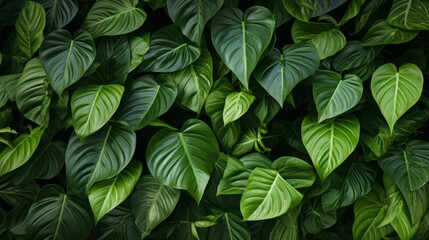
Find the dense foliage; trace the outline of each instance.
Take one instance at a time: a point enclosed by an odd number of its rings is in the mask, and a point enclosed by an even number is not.
[[[0,0],[0,239],[176,239],[235,239],[366,239],[429,239],[429,143],[423,134],[429,130],[429,90],[424,81],[429,79],[429,0],[123,0]]]

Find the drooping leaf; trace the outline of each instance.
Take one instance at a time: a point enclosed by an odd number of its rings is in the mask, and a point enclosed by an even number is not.
[[[45,32],[49,33],[54,30],[62,28],[70,22],[74,18],[78,11],[78,5],[75,0],[36,0],[43,5],[46,13],[46,25]]]
[[[199,42],[201,38],[206,22],[213,17],[223,4],[224,0],[178,0],[180,1],[172,0],[167,0],[166,2],[168,14],[175,24],[177,24],[181,29],[182,33],[194,42]]]
[[[131,196],[131,208],[135,217],[135,223],[142,233],[141,239],[149,235],[152,230],[169,216],[173,211],[180,197],[180,191],[166,186],[160,183],[150,175],[146,175],[141,177],[141,178],[137,184],[136,189]]]
[[[244,91],[240,91],[242,92],[235,92],[228,94],[228,95],[225,100],[225,103],[223,111],[223,119],[224,125],[225,125],[238,119],[246,113],[255,99],[255,98],[251,93]]]
[[[423,84],[423,75],[420,69],[412,63],[401,65],[398,70],[395,65],[391,63],[387,63],[377,68],[372,77],[371,84],[371,92],[381,111],[388,123],[391,130],[392,131],[397,120],[411,107],[418,101],[422,92]]]
[[[274,17],[270,11],[264,7],[260,6],[254,6],[247,9],[244,13],[240,10],[236,8],[223,9],[215,16],[212,22],[212,27],[211,36],[214,47],[221,57],[223,61],[232,71],[238,78],[244,87],[248,89],[250,75],[256,66],[264,51],[269,44],[274,30],[275,24]]]
[[[60,29],[50,33],[43,42],[40,49],[40,59],[48,76],[51,86],[60,97],[65,89],[79,80],[90,66],[94,60],[96,51],[94,41],[88,33],[82,30],[76,31],[73,35],[65,29]]]
[[[129,72],[133,71],[138,65],[142,62],[144,54],[149,50],[149,46],[150,34],[146,33],[141,36],[135,36],[129,39],[129,45],[131,53],[131,60],[130,67],[128,71]]]
[[[136,6],[139,0],[97,0],[88,13],[81,27],[84,30],[88,31],[94,39],[101,36],[110,36],[121,35],[137,30],[145,21],[147,16],[146,12]]]
[[[83,140],[103,127],[113,115],[119,106],[122,95],[124,91],[124,87],[116,84],[112,84],[110,85],[88,85],[82,86],[75,90],[71,99],[71,108],[73,120],[73,125],[77,136]]]
[[[314,123],[311,116],[308,115],[303,119],[301,132],[302,136],[302,140],[312,160],[316,170],[319,176],[322,181],[352,153],[358,143],[360,130],[360,125],[358,120],[354,115],[350,115],[338,118],[331,122],[327,123],[320,123],[318,124]]]
[[[82,142],[74,132],[70,137],[66,152],[65,162],[67,179],[71,189],[78,194],[88,193],[91,187],[94,183],[114,177],[126,167],[130,161],[136,146],[136,135],[125,122],[111,122],[98,131],[87,138]]]
[[[360,101],[363,91],[362,82],[358,76],[350,74],[348,74],[343,77],[339,74],[335,72],[327,70],[323,70],[317,72],[313,78],[313,93],[314,99],[318,113],[318,119],[319,123],[325,120],[338,116],[354,107]]]
[[[295,157],[284,156],[277,159],[273,162],[272,167],[275,170],[294,188],[302,188],[309,187],[313,184],[316,179],[316,177],[312,166],[303,160]]]
[[[319,56],[317,50],[314,45],[309,43],[307,44],[296,44],[284,46],[282,52],[276,49],[274,49],[265,57],[260,61],[254,72],[254,75],[256,79],[267,92],[283,107],[283,104],[287,96],[298,83],[308,77],[315,72],[319,65]]]
[[[174,188],[187,190],[199,204],[213,169],[219,154],[219,148],[215,137],[212,131],[204,122],[194,119],[188,119],[183,125],[180,132],[169,129],[163,129],[154,135],[151,139],[147,147],[146,158],[149,170],[154,177],[161,183],[170,187]]]
[[[396,27],[391,26],[386,21],[382,21],[372,26],[365,35],[362,41],[361,46],[372,46],[388,44],[400,44],[411,41],[413,39],[418,35],[418,31],[414,31],[406,30]]]
[[[149,75],[145,75],[133,81],[130,88],[128,88],[122,101],[117,114],[121,120],[125,121],[135,130],[141,129],[166,112],[172,105],[176,98],[177,92],[174,80],[167,75],[161,75],[155,76]]]
[[[429,6],[427,0],[394,0],[393,4],[388,15],[387,20],[389,24],[405,29],[412,30],[429,30]]]

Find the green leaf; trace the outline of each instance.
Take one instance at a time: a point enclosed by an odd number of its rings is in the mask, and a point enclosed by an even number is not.
[[[302,21],[308,22],[311,17],[316,17],[324,14],[338,7],[346,2],[346,0],[283,0],[283,4],[289,13],[296,18]]]
[[[67,181],[71,189],[75,192],[81,194],[88,193],[91,187],[94,183],[114,177],[128,165],[135,150],[136,144],[136,135],[125,122],[111,122],[98,131],[87,138],[82,142],[74,132],[71,136],[67,148],[65,160]]]
[[[96,132],[106,124],[113,115],[119,106],[122,95],[124,91],[124,87],[116,84],[109,85],[84,85],[75,90],[71,99],[71,108],[73,120],[73,125],[77,136],[83,140],[92,134]]]
[[[394,0],[393,4],[388,15],[387,20],[389,24],[405,29],[412,30],[429,30],[429,6],[427,0]]]
[[[277,49],[273,49],[269,54],[260,61],[254,72],[254,75],[256,79],[267,92],[283,107],[283,104],[287,96],[298,83],[308,77],[315,72],[319,65],[319,56],[317,50],[313,44],[291,44],[283,47],[282,53]]]
[[[343,77],[339,74],[335,72],[327,70],[323,70],[317,72],[313,78],[313,93],[314,99],[318,113],[318,121],[319,123],[327,119],[333,118],[346,112],[351,109],[356,105],[357,105],[361,98],[363,93],[363,87],[362,82],[358,76],[350,74],[348,74]]]
[[[302,199],[302,194],[300,193],[284,180],[280,174],[274,170],[264,169],[259,167],[254,169],[249,177],[247,184],[240,203],[240,208],[245,221],[251,221],[268,219],[277,217],[285,213],[290,209],[294,208]]]
[[[311,202],[307,204],[303,210],[304,219],[302,224],[304,228],[308,233],[313,234],[318,234],[324,229],[330,228],[332,226],[337,222],[337,215],[336,211],[325,211],[322,206],[320,199],[321,198],[317,198]]]
[[[219,148],[215,137],[210,128],[204,122],[194,119],[188,119],[183,125],[179,133],[170,129],[163,129],[154,135],[149,142],[146,153],[146,158],[149,170],[154,177],[156,179],[163,184],[173,188],[183,189],[188,191],[198,203],[200,202],[214,166],[219,154]]]
[[[65,29],[59,29],[49,34],[45,39],[40,49],[40,59],[48,76],[51,86],[60,97],[65,89],[79,80],[90,66],[94,60],[96,50],[94,42],[90,35],[86,32],[81,30],[76,31],[73,35]]]
[[[45,128],[39,127],[31,130],[30,134],[22,134],[17,138],[13,142],[13,147],[9,147],[9,146],[2,150],[0,154],[0,176],[1,176],[21,166],[28,161],[35,151],[40,141],[40,140]]]
[[[333,121],[328,123],[316,124],[312,121],[312,116],[308,115],[303,119],[301,132],[302,136],[302,140],[312,160],[316,170],[319,176],[322,181],[352,153],[358,143],[360,130],[360,125],[358,120],[354,115],[350,115],[338,118]]]
[[[45,31],[49,33],[54,30],[62,28],[65,26],[74,18],[78,11],[78,5],[75,0],[38,0],[43,6],[45,10],[46,14],[46,26]]]
[[[144,0],[144,2],[145,2],[150,6],[153,11],[155,11],[157,9],[164,7],[166,4],[166,0]]]
[[[348,41],[344,49],[338,53],[333,60],[332,64],[335,69],[339,71],[343,71],[348,70],[352,68],[357,68],[367,64],[370,64],[379,53],[384,46],[370,47],[365,47],[361,46],[361,41]]]
[[[168,14],[174,23],[180,27],[183,34],[187,37],[194,42],[200,42],[200,41],[205,25],[209,19],[211,19],[221,7],[223,4],[224,0],[179,0],[181,1],[173,0],[166,0]]]
[[[130,67],[128,71],[129,72],[133,71],[142,61],[145,54],[149,49],[149,44],[150,34],[146,33],[141,36],[135,36],[129,39],[129,43],[131,54],[131,60]]]
[[[254,101],[256,99],[252,94],[245,91],[240,91],[242,92],[235,92],[231,93],[226,97],[225,102],[223,113],[223,119],[224,125],[225,125],[238,119],[247,112],[247,111],[250,107],[250,106]]]
[[[364,5],[365,1],[366,0],[350,0],[346,10],[338,25],[343,25],[350,20],[356,16],[359,12],[361,7]]]
[[[420,69],[415,65],[410,63],[402,65],[397,69],[395,65],[391,63],[387,63],[377,68],[372,77],[371,86],[371,92],[381,111],[388,123],[391,130],[392,131],[397,120],[410,108],[418,101],[422,92],[423,84],[423,75]]]
[[[393,133],[395,140],[399,142],[402,141],[406,140],[407,137],[412,134],[418,131],[418,129],[422,127],[429,119],[429,111],[416,110],[405,116],[399,119],[395,125]]]
[[[272,168],[278,172],[292,187],[297,188],[302,188],[309,187],[313,184],[316,179],[315,172],[314,174],[313,168],[310,164],[301,159],[294,157],[285,156],[277,159],[272,163]]]
[[[379,9],[378,8],[386,1],[384,0],[365,0],[364,4],[361,8],[358,14],[355,18],[355,31],[351,34],[355,34],[359,32],[365,27],[367,22],[372,18]]]
[[[48,79],[42,64],[38,57],[29,61],[26,65],[23,72],[16,85],[16,103],[22,115],[34,122],[44,127],[47,127],[49,122],[49,109],[52,95],[52,91],[49,86]]]
[[[159,30],[152,35],[150,41],[150,47],[148,52],[143,56],[143,60],[140,66],[140,70],[147,72],[174,72],[182,69],[197,60],[201,53],[198,45],[194,43],[182,34],[180,28],[175,25],[170,25]]]
[[[2,178],[2,182],[0,186],[0,195],[1,199],[9,205],[16,207],[25,205],[30,204],[33,202],[40,190],[40,187],[34,181],[30,181],[22,184],[16,185],[13,181],[8,179],[7,175]]]
[[[212,86],[213,80],[213,68],[212,59],[209,51],[205,48],[204,48],[199,58],[195,62],[183,69],[174,73],[172,73],[172,77],[175,79],[178,90],[178,95],[176,101],[181,105],[197,113],[199,113],[205,102]]]
[[[403,29],[389,25],[386,21],[382,21],[372,26],[365,35],[362,41],[361,46],[372,46],[390,44],[400,44],[411,41],[413,39],[418,35],[418,31],[403,30]]]
[[[229,8],[221,10],[214,18],[212,22],[212,27],[211,36],[214,47],[221,57],[223,61],[232,71],[238,78],[245,88],[249,89],[249,77],[256,66],[264,51],[268,47],[275,27],[275,22],[274,17],[270,11],[264,7],[260,6],[254,6],[249,8],[243,13],[240,9],[234,8]]]
[[[155,77],[151,75],[145,75],[135,80],[131,83],[131,87],[126,90],[124,99],[122,101],[117,114],[121,120],[125,121],[135,130],[141,129],[166,112],[172,105],[176,98],[177,92],[174,80],[167,75],[161,74]]]
[[[120,205],[105,215],[97,224],[97,234],[98,240],[106,239],[110,240],[121,239],[127,239],[132,240],[137,239],[141,239],[141,233],[138,229],[134,222],[135,221],[133,213],[130,208],[123,205]]]
[[[330,23],[310,22],[306,23],[297,20],[293,23],[291,32],[294,43],[310,43],[314,44],[318,51],[321,60],[326,58],[332,56],[344,48],[346,44],[346,38],[340,30]]]
[[[89,204],[84,200],[72,195],[64,194],[63,189],[57,185],[46,185],[41,191],[37,199],[31,206],[26,220],[28,229],[28,234],[33,240],[52,239],[70,239],[70,237],[81,239],[87,239],[89,236],[94,223],[90,211]]]
[[[210,237],[213,237],[213,239],[236,240],[250,240],[251,238],[250,232],[245,222],[243,222],[241,216],[234,212],[226,212],[217,220],[218,224],[210,229],[209,234]]]
[[[95,223],[97,223],[102,217],[120,204],[130,195],[134,188],[139,178],[142,171],[142,163],[135,161],[131,161],[126,168],[125,168],[118,174],[115,177],[95,183],[90,189],[88,196],[92,211],[94,214]]]
[[[300,229],[300,225],[298,221],[298,218],[300,214],[301,210],[301,206],[299,205],[293,209],[286,214],[283,215],[279,217],[275,224],[270,233],[269,239],[272,240],[295,239],[297,240],[301,239]]]
[[[265,7],[271,11],[274,16],[276,24],[276,28],[282,25],[293,17],[289,14],[285,8],[282,2],[283,1],[271,0],[257,0],[255,1],[256,5],[261,5]],[[273,39],[274,37],[276,35],[273,35]]]
[[[38,50],[44,38],[43,36],[43,32],[46,23],[45,12],[42,6],[38,3],[31,1],[26,1],[25,4],[18,17],[15,24],[16,35],[16,39],[18,46],[25,55],[29,58]]]
[[[386,201],[386,197],[384,192],[380,185],[376,184],[371,192],[363,197],[356,201],[354,208],[355,219],[353,225],[353,230],[352,230],[354,239],[360,239],[377,240],[382,238],[392,232],[393,232],[393,228],[389,225],[379,227],[385,216],[387,209]]]
[[[170,188],[161,184],[150,175],[143,175],[137,184],[135,191],[131,194],[131,208],[135,217],[135,223],[142,233],[141,238],[144,238],[150,234],[153,229],[167,218],[172,213],[178,202],[180,195],[180,191],[175,189]]]
[[[0,77],[0,85],[2,85],[7,94],[10,101],[16,101],[16,86],[19,79],[22,74],[23,73],[15,73],[17,74],[12,74],[1,76]]]
[[[95,38],[102,36],[109,36],[122,35],[137,30],[145,21],[147,16],[146,12],[136,6],[139,0],[97,0],[88,13],[81,27],[82,29],[87,31]]]

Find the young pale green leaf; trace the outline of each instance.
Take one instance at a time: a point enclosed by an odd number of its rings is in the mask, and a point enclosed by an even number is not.
[[[304,219],[302,223],[303,228],[309,233],[314,234],[318,234],[324,229],[332,227],[337,221],[337,215],[336,211],[325,211],[322,206],[320,198],[316,198],[311,202],[307,204],[303,210]]]
[[[29,210],[26,220],[29,235],[33,240],[54,239],[72,239],[70,238],[87,239],[89,236],[94,223],[89,205],[85,200],[72,195],[64,194],[63,189],[57,185],[46,185],[41,191],[38,197]]]
[[[388,123],[391,131],[393,131],[396,121],[410,108],[416,103],[422,94],[423,82],[423,75],[420,69],[416,65],[409,63],[402,65],[397,69],[395,65],[391,63],[387,63],[377,68],[372,77],[371,84],[371,92],[381,111]]]
[[[82,29],[87,31],[95,38],[102,36],[109,36],[122,35],[137,30],[145,21],[147,16],[146,12],[136,6],[139,1],[137,0],[97,0],[88,13],[81,27]]]
[[[355,219],[353,225],[353,230],[352,230],[354,239],[361,239],[376,240],[380,239],[384,236],[386,236],[394,230],[390,225],[379,227],[385,216],[387,209],[386,200],[386,196],[383,190],[380,185],[376,184],[371,192],[365,196],[356,201],[354,207]]]
[[[136,136],[134,132],[125,122],[111,122],[98,131],[87,138],[82,142],[74,132],[70,137],[66,152],[65,163],[67,180],[72,191],[82,195],[88,193],[93,184],[99,181],[109,179],[115,176],[125,168],[131,160],[135,150],[136,144]]]
[[[235,92],[228,94],[228,95],[225,100],[225,103],[223,111],[223,119],[224,125],[225,125],[238,119],[246,113],[255,99],[255,97],[250,93],[243,91],[239,92]]]
[[[78,3],[74,0],[38,0],[43,6],[45,10],[46,14],[46,25],[45,32],[50,32],[56,29],[62,28],[70,22],[74,18],[78,11]]]
[[[195,119],[188,119],[183,125],[180,132],[174,131],[170,129],[163,129],[154,135],[149,142],[146,153],[146,158],[149,170],[154,177],[156,179],[163,184],[173,188],[182,189],[187,190],[199,204],[219,154],[219,147],[216,138],[210,128],[202,121]]]
[[[168,14],[174,23],[178,25],[181,29],[183,34],[187,37],[194,42],[200,42],[200,41],[206,22],[214,16],[218,10],[222,7],[224,0],[167,0],[166,2]]]
[[[176,25],[170,25],[159,30],[152,35],[150,41],[150,47],[148,52],[143,56],[143,60],[140,66],[140,70],[147,72],[174,72],[182,69],[197,60],[201,53],[198,45],[190,40],[182,34],[180,28]]]
[[[322,181],[348,157],[354,150],[359,140],[360,126],[358,119],[353,115],[336,118],[333,122],[319,124],[314,123],[311,116],[307,114],[302,123],[301,133],[302,135],[302,140],[312,160],[316,170],[319,176]]]
[[[77,31],[72,35],[69,31],[61,29],[54,31],[47,36],[40,48],[40,59],[48,76],[51,86],[60,97],[63,91],[68,87],[79,80],[90,66],[94,60],[96,51],[94,41],[88,33],[82,30]]]
[[[45,27],[46,21],[45,12],[43,8],[40,4],[33,1],[26,1],[24,6],[21,11],[15,24],[16,35],[16,39],[18,46],[25,55],[29,58],[38,50],[44,38],[43,35],[43,31]]]
[[[142,170],[142,163],[135,161],[131,161],[126,168],[123,169],[119,174],[114,177],[110,179],[104,180],[96,183],[90,188],[88,196],[92,211],[94,214],[95,223],[97,223],[102,217],[120,204],[130,195],[134,188],[137,182],[140,177]]]
[[[294,208],[302,199],[302,195],[288,183],[287,183],[277,171],[257,167],[250,175],[240,203],[240,207],[244,220],[248,221],[263,220],[277,217],[285,213],[290,209]]]
[[[351,68],[356,68],[360,67],[364,65],[370,64],[379,53],[384,46],[380,45],[375,47],[365,47],[361,46],[361,41],[348,41],[344,49],[338,53],[333,60],[332,64],[335,69],[339,71],[351,70]]]
[[[32,130],[31,130],[30,134],[22,134],[12,142],[13,147],[7,146],[9,147],[4,148],[0,154],[0,177],[7,173],[21,166],[27,162],[33,154],[39,144],[42,135],[45,129],[41,127],[38,127]]]
[[[361,99],[363,92],[363,87],[362,82],[358,76],[350,74],[348,74],[343,77],[339,74],[335,72],[327,70],[323,70],[317,72],[313,78],[313,93],[314,99],[318,113],[318,121],[319,123],[327,119],[333,118],[346,112],[354,107]]]
[[[166,112],[172,105],[176,99],[177,91],[174,80],[170,76],[161,74],[157,76],[145,75],[133,81],[130,88],[127,91],[118,111],[118,115],[121,120],[125,121],[135,130],[141,129]]]
[[[176,101],[181,105],[197,113],[199,113],[205,102],[207,98],[211,88],[213,81],[213,68],[212,59],[209,51],[205,48],[204,48],[199,58],[195,62],[183,69],[174,73],[172,73],[172,77],[175,79],[178,90],[178,95]]]
[[[301,159],[294,157],[285,156],[277,159],[272,163],[272,169],[276,170],[292,187],[297,188],[302,188],[309,187],[315,182],[316,178],[313,168],[310,164]]]
[[[178,202],[180,195],[180,191],[169,187],[165,186],[149,175],[146,175],[141,177],[134,191],[131,196],[131,208],[135,217],[135,223],[142,233],[141,238],[144,238],[150,234],[153,229],[168,217],[172,213]]]
[[[282,52],[277,49],[273,49],[269,54],[260,61],[254,72],[254,75],[256,79],[267,92],[283,107],[283,104],[287,96],[298,83],[308,77],[317,70],[319,63],[319,56],[317,50],[313,44],[307,43],[309,44],[293,44],[284,46]]]
[[[332,56],[344,48],[346,44],[346,38],[340,30],[330,23],[310,22],[306,23],[297,20],[293,23],[291,32],[294,43],[310,43],[314,44],[317,49],[319,54],[320,60],[322,60],[328,57]]]
[[[254,6],[247,9],[244,13],[239,8],[227,8],[220,11],[214,18],[212,22],[212,28],[211,37],[214,47],[221,57],[223,61],[232,71],[238,78],[245,88],[249,89],[249,77],[256,66],[264,51],[269,45],[275,26],[275,22],[274,17],[270,11],[264,7],[260,6]]]
[[[372,46],[390,44],[400,44],[411,41],[413,39],[418,35],[419,31],[414,31],[406,30],[396,27],[390,25],[385,21],[380,21],[378,24],[372,25],[362,40],[361,46]]]
[[[343,25],[347,22],[355,17],[359,12],[361,7],[364,5],[365,1],[366,0],[353,0],[349,1],[347,8],[343,16],[338,24],[339,26]]]
[[[49,86],[48,78],[41,62],[38,58],[36,58],[29,61],[26,65],[23,72],[16,85],[16,103],[22,115],[34,122],[42,126],[47,127],[49,122],[49,109],[52,95],[52,91]]]
[[[129,45],[131,53],[131,60],[130,67],[128,71],[129,72],[133,71],[142,61],[144,59],[142,59],[145,54],[149,49],[149,44],[150,34],[146,33],[141,36],[135,36],[130,38],[129,41]]]
[[[394,0],[393,4],[388,15],[387,20],[389,24],[405,29],[412,30],[429,30],[429,3],[425,0]]]
[[[103,127],[111,118],[119,106],[122,95],[124,91],[124,87],[116,84],[112,84],[110,85],[88,85],[82,86],[75,90],[71,99],[71,108],[73,120],[73,126],[78,137],[83,140]]]

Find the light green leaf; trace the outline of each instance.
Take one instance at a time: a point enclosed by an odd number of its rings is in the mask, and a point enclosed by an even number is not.
[[[314,44],[318,51],[321,60],[322,60],[335,54],[344,48],[346,44],[346,38],[340,30],[330,23],[310,22],[306,23],[297,20],[293,23],[291,32],[294,43],[310,43]]]
[[[313,78],[313,95],[318,113],[318,121],[319,123],[327,119],[333,118],[346,112],[354,107],[361,99],[363,92],[363,87],[362,82],[358,76],[350,74],[348,74],[343,77],[339,74],[335,72],[327,70],[323,70],[317,72]]]
[[[125,96],[121,104],[117,114],[121,120],[125,121],[135,130],[141,129],[166,112],[172,105],[176,98],[177,92],[174,79],[167,75],[161,74],[155,77],[151,75],[145,75],[133,81],[130,88],[125,92]]]
[[[31,60],[27,63],[21,76],[16,86],[16,103],[22,115],[34,122],[44,127],[47,127],[49,122],[49,109],[52,95],[52,91],[49,85],[49,81],[42,64],[38,58],[36,58]]]
[[[4,148],[0,154],[0,176],[1,176],[21,166],[27,162],[35,151],[40,141],[40,140],[45,128],[39,127],[30,131],[30,134],[22,134],[12,142],[13,147],[7,146],[9,147]]]
[[[294,208],[302,199],[302,194],[300,193],[284,180],[280,174],[274,170],[264,169],[259,167],[254,169],[249,177],[247,184],[240,203],[240,208],[245,221],[251,221],[268,219],[277,217],[284,214],[290,209]]]
[[[391,130],[392,131],[397,120],[410,108],[418,101],[422,92],[423,84],[423,75],[420,69],[416,65],[409,63],[403,65],[397,69],[395,65],[391,63],[387,63],[377,68],[372,77],[371,86],[371,92],[381,111],[388,123]]]
[[[313,168],[310,164],[301,159],[294,157],[285,156],[277,159],[272,163],[272,169],[276,170],[292,187],[297,188],[302,188],[309,187],[313,184],[316,179],[315,172],[314,174]]]
[[[358,143],[360,130],[360,125],[358,119],[353,115],[336,118],[333,122],[318,124],[314,123],[311,116],[307,114],[302,123],[301,133],[302,135],[302,140],[312,160],[316,170],[319,176],[322,181],[352,153]]]
[[[200,41],[206,22],[213,17],[223,4],[224,0],[166,0],[168,14],[174,23],[180,27],[183,34],[187,37],[194,42],[200,42]]]
[[[365,2],[365,0],[350,0],[346,10],[343,16],[338,24],[339,26],[343,25],[351,19],[355,17],[359,13],[360,9]]]
[[[298,83],[308,77],[315,72],[319,65],[319,57],[318,52],[314,45],[309,43],[307,44],[293,44],[284,46],[282,52],[277,49],[273,49],[269,54],[260,61],[254,72],[254,75],[256,79],[267,92],[283,107],[283,104],[287,96]]]
[[[54,30],[62,28],[65,26],[74,18],[78,11],[78,5],[75,0],[36,0],[42,4],[46,12],[46,26],[45,31],[49,33]]]
[[[256,66],[264,51],[268,47],[275,27],[275,22],[274,17],[270,11],[264,7],[260,6],[254,6],[247,9],[244,13],[239,8],[227,8],[220,11],[214,18],[212,22],[212,27],[211,36],[214,47],[221,57],[223,61],[232,71],[238,78],[245,88],[249,89],[249,77]]]
[[[147,15],[142,9],[136,7],[138,0],[97,0],[88,13],[81,27],[82,29],[87,31],[95,38],[102,36],[109,36],[122,35],[136,30],[143,24],[146,19]]]
[[[101,129],[87,138],[82,142],[75,133],[72,134],[67,147],[65,161],[67,181],[72,191],[82,195],[89,192],[90,188],[94,183],[114,177],[126,167],[131,160],[135,150],[136,144],[136,135],[125,122],[110,122]]]
[[[414,31],[406,30],[396,27],[389,25],[386,21],[382,21],[372,26],[365,35],[362,41],[361,46],[372,46],[390,44],[400,44],[411,41],[413,39],[418,35],[418,31]]]
[[[149,44],[150,34],[146,33],[141,36],[136,36],[132,37],[129,39],[129,43],[131,54],[131,60],[130,67],[128,71],[129,72],[133,71],[138,65],[142,62],[144,54],[149,50]]]
[[[17,45],[25,55],[29,58],[38,50],[44,38],[43,35],[43,31],[45,27],[46,21],[45,12],[42,6],[38,3],[31,1],[26,1],[24,6],[21,11],[15,24],[16,36]]]
[[[124,91],[124,87],[116,84],[109,85],[88,85],[82,86],[75,90],[71,99],[71,108],[73,120],[73,124],[76,133],[82,140],[94,133],[105,125],[113,115],[119,106],[120,100]]]
[[[224,125],[225,125],[238,119],[247,112],[247,111],[250,107],[250,106],[256,98],[250,93],[243,91],[239,92],[235,92],[231,93],[226,97],[225,102],[223,113],[223,119]]]
[[[149,170],[154,178],[164,185],[174,188],[187,190],[199,204],[219,154],[219,148],[215,136],[209,127],[202,121],[195,119],[188,119],[183,125],[180,132],[169,129],[163,129],[155,134],[151,139],[148,145],[146,153],[146,158]]]
[[[387,20],[389,24],[405,29],[412,30],[429,30],[429,5],[427,0],[394,0],[393,4],[388,15]]]
[[[150,175],[146,175],[141,177],[141,178],[137,184],[135,191],[131,194],[131,208],[135,217],[135,223],[142,233],[141,238],[144,238],[150,234],[153,229],[167,218],[172,213],[178,202],[180,195],[180,191],[175,189],[170,188],[161,184]]]
[[[65,89],[79,80],[90,66],[94,60],[96,51],[94,42],[90,35],[86,32],[81,30],[76,31],[73,35],[65,29],[59,29],[49,34],[45,39],[40,50],[40,59],[48,76],[51,86],[60,97]]]
[[[97,223],[102,217],[120,204],[130,195],[134,188],[139,178],[142,171],[142,163],[135,161],[131,161],[126,168],[122,170],[119,174],[112,178],[95,183],[90,189],[88,196],[92,211],[94,214],[95,223]]]

